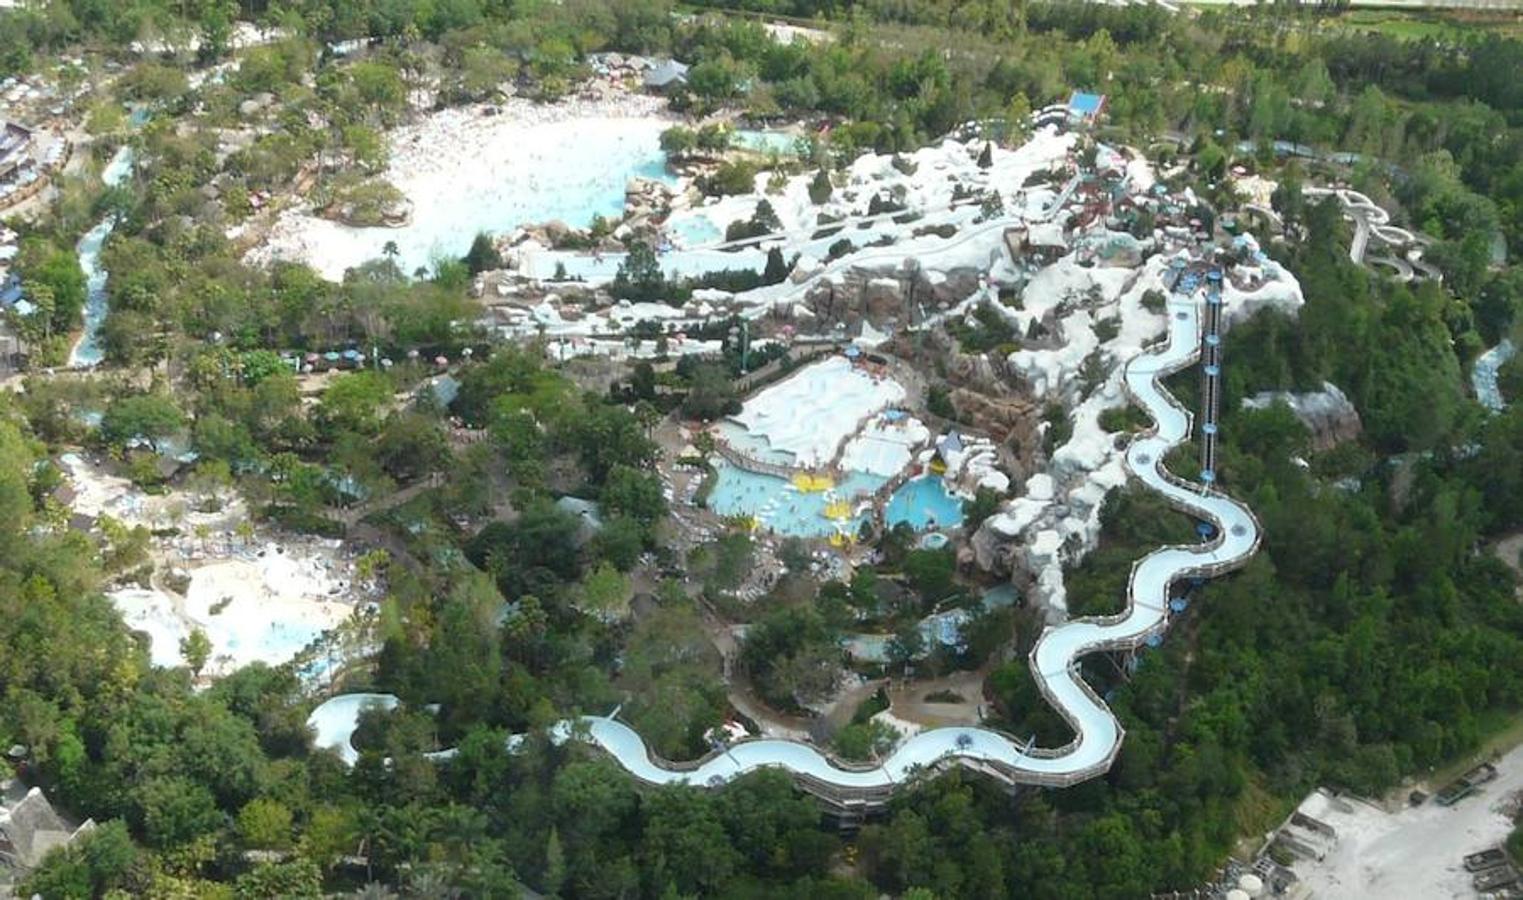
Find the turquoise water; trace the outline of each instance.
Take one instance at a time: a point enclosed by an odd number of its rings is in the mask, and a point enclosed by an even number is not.
[[[774,153],[786,156],[798,155],[798,146],[800,139],[797,135],[788,132],[765,130],[756,130],[742,129],[735,132],[732,137],[732,143],[737,147],[761,153]]]
[[[695,214],[678,214],[672,218],[668,225],[669,232],[675,237],[682,247],[691,247],[718,242],[723,237],[723,233],[717,225],[706,216]]]
[[[991,610],[1000,608],[1013,607],[1019,599],[1019,593],[1013,584],[1007,582],[990,588],[982,594],[982,609]]]
[[[717,465],[717,481],[708,499],[708,508],[723,516],[746,515],[757,517],[763,528],[781,535],[801,537],[826,537],[836,532],[837,522],[824,517],[825,507],[833,497],[849,498],[869,494],[884,482],[881,478],[861,473],[852,473],[836,487],[833,493],[801,493],[788,481],[778,477],[755,473],[719,461]],[[862,517],[858,516],[844,523],[852,535],[861,527]]]
[[[336,278],[343,270],[382,256],[389,241],[396,245],[396,262],[405,274],[432,267],[437,257],[458,257],[467,251],[477,233],[506,234],[521,225],[559,221],[581,229],[596,216],[617,217],[624,211],[627,185],[634,176],[676,185],[678,178],[668,170],[658,139],[667,122],[656,118],[628,119],[587,118],[551,123],[526,129],[522,146],[511,152],[490,142],[473,164],[451,173],[450,179],[402,181],[412,207],[409,220],[397,228],[337,226],[323,229],[322,258],[309,260],[321,271]],[[617,266],[617,259],[609,258],[609,275]],[[554,270],[554,261],[547,264],[546,275]]]
[[[946,492],[942,478],[931,476],[922,476],[908,481],[892,495],[885,511],[885,521],[890,528],[904,521],[918,531],[933,527],[956,527],[962,523],[962,500]]]
[[[114,228],[116,221],[115,215],[109,215],[81,238],[76,248],[80,267],[86,278],[86,302],[83,314],[84,328],[82,336],[70,352],[69,365],[89,367],[99,364],[103,358],[103,346],[100,339],[100,331],[108,310],[108,301],[106,289],[107,272],[100,264],[100,255],[106,240]],[[130,175],[134,161],[134,151],[129,145],[122,145],[102,171],[102,181],[108,186],[118,186]]]

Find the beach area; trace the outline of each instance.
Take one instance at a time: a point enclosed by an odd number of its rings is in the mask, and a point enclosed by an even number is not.
[[[383,256],[388,242],[396,245],[395,261],[405,274],[430,265],[437,256],[463,256],[477,232],[502,234],[522,225],[556,221],[584,228],[594,215],[615,216],[622,212],[627,184],[634,177],[671,181],[660,146],[660,133],[677,121],[666,114],[664,98],[620,92],[592,99],[577,98],[546,105],[515,98],[500,104],[479,104],[434,112],[389,133],[390,160],[382,177],[403,192],[412,208],[411,218],[401,227],[353,227],[312,215],[304,204],[282,211],[263,240],[246,257],[251,264],[280,260],[305,262],[329,280],[341,280],[344,270]]]
[[[107,594],[132,629],[148,634],[152,663],[168,667],[186,664],[179,643],[195,629],[205,632],[213,649],[203,675],[217,678],[254,662],[277,665],[287,662],[324,634],[342,625],[356,610],[353,562],[344,558],[337,541],[268,542],[260,546],[212,556],[188,568],[188,584],[182,596],[156,583],[151,587],[122,587]]]
[[[179,643],[197,628],[209,637],[213,651],[202,675],[214,679],[255,661],[275,666],[289,661],[319,637],[345,623],[376,594],[358,575],[354,552],[339,541],[294,536],[247,525],[247,503],[233,490],[223,490],[214,504],[203,504],[197,495],[178,489],[149,494],[82,453],[65,453],[59,460],[71,491],[70,512],[94,520],[106,515],[127,525],[156,530],[147,550],[154,572],[144,583],[122,583],[105,592],[131,629],[147,634],[151,662],[167,668],[186,664]]]

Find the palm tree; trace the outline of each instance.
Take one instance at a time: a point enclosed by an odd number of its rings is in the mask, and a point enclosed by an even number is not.
[[[442,873],[431,869],[414,870],[409,879],[408,888],[409,896],[421,898],[446,898],[452,900],[461,894],[453,887]]]
[[[394,259],[399,253],[399,248],[394,240],[387,240],[383,246],[383,254],[389,259]]]

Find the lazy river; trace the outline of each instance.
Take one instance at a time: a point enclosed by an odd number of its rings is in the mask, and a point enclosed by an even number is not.
[[[981,727],[935,727],[908,738],[876,766],[847,768],[807,743],[767,738],[743,740],[680,768],[655,757],[638,733],[611,716],[589,716],[561,722],[551,733],[556,740],[584,739],[602,748],[635,777],[647,783],[720,786],[749,771],[780,766],[812,789],[876,801],[922,770],[953,763],[995,774],[1010,782],[1068,786],[1106,773],[1119,751],[1125,734],[1118,720],[1080,673],[1079,660],[1089,653],[1131,649],[1160,636],[1168,624],[1171,585],[1184,578],[1217,576],[1243,564],[1258,548],[1261,531],[1253,512],[1234,499],[1172,475],[1162,465],[1167,452],[1190,437],[1193,417],[1161,384],[1163,378],[1192,364],[1200,354],[1202,303],[1176,293],[1168,302],[1168,340],[1161,346],[1131,359],[1124,370],[1124,385],[1130,397],[1153,417],[1155,428],[1132,441],[1124,457],[1129,472],[1180,510],[1213,525],[1212,536],[1205,544],[1164,546],[1133,563],[1125,609],[1118,614],[1077,619],[1046,629],[1028,657],[1040,691],[1076,732],[1073,741],[1059,748],[1037,748],[1001,732]],[[349,762],[357,756],[351,742],[361,709],[371,704],[395,705],[390,695],[344,695],[323,703],[308,717],[319,747],[336,749]]]
[[[102,247],[117,223],[114,214],[108,214],[104,219],[86,233],[79,242],[76,249],[80,267],[86,277],[86,298],[83,333],[70,352],[68,363],[70,367],[91,367],[100,363],[103,357],[103,348],[100,342],[100,330],[106,316],[108,303],[106,292],[107,273],[100,263]],[[121,184],[131,172],[134,158],[132,147],[123,145],[115,154],[102,171],[102,180],[109,188]]]

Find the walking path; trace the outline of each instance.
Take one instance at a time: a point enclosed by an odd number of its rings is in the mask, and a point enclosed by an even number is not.
[[[1181,510],[1213,525],[1213,539],[1203,544],[1162,547],[1133,564],[1126,611],[1115,615],[1078,619],[1047,629],[1029,654],[1039,689],[1074,729],[1076,738],[1065,747],[1049,749],[1026,745],[1001,732],[979,727],[945,727],[926,730],[910,738],[876,765],[850,767],[801,741],[764,738],[742,741],[689,764],[655,759],[639,734],[612,716],[588,716],[560,723],[553,731],[558,739],[569,739],[580,724],[586,739],[607,751],[636,778],[652,784],[684,783],[717,786],[758,768],[782,766],[812,790],[842,798],[872,798],[875,802],[917,772],[953,762],[994,774],[1011,783],[1071,785],[1106,773],[1119,751],[1124,732],[1118,720],[1080,674],[1079,660],[1088,653],[1132,649],[1167,628],[1170,585],[1184,578],[1219,575],[1244,563],[1257,549],[1261,531],[1253,514],[1236,500],[1173,476],[1161,464],[1170,450],[1190,437],[1193,416],[1162,387],[1161,379],[1192,364],[1200,355],[1203,302],[1176,295],[1168,301],[1169,333],[1165,345],[1130,360],[1123,381],[1129,395],[1154,418],[1155,428],[1134,440],[1125,457],[1129,472]],[[347,760],[356,757],[350,741],[360,709],[367,702],[394,704],[395,698],[333,697],[308,717],[319,747],[336,748]]]

